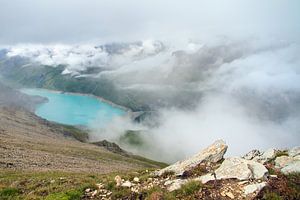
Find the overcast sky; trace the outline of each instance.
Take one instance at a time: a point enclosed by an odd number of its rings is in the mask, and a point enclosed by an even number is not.
[[[212,36],[228,36],[232,37],[245,36],[255,36],[259,35],[297,39],[300,34],[300,0],[250,0],[246,1],[234,0],[223,1],[215,0],[153,0],[149,1],[135,0],[0,0],[0,44],[31,43],[71,43],[140,40],[147,39],[186,38],[191,39]]]

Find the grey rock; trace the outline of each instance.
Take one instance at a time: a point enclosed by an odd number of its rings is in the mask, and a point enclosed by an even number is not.
[[[187,183],[189,181],[185,179],[174,179],[176,180],[172,180],[171,182],[168,182],[167,190],[170,192],[180,189],[182,186],[183,185]]]
[[[120,185],[123,187],[127,187],[130,188],[133,184],[129,181],[126,181]]]
[[[279,150],[273,149],[275,148],[270,148],[260,155],[253,158],[253,160],[259,162],[263,164],[275,158],[278,151]]]
[[[256,150],[253,150],[244,155],[242,158],[249,160],[253,160],[252,159],[261,155],[261,152],[260,151],[255,149]]]
[[[296,160],[290,163],[286,166],[281,169],[281,172],[285,174],[296,173],[300,173],[300,160]]]
[[[160,176],[165,172],[171,171],[175,173],[177,175],[182,175],[185,171],[189,171],[190,170],[199,164],[205,162],[210,162],[215,163],[221,160],[223,157],[228,147],[223,140],[218,140],[208,147],[197,154],[185,160],[177,162],[176,163],[165,168],[153,174]]]
[[[296,147],[295,147],[289,150],[288,153],[289,156],[294,157],[300,155],[300,146]]]
[[[298,156],[293,157],[287,156],[280,156],[275,159],[275,167],[280,169],[282,173],[286,174],[300,172],[300,157]]]
[[[261,182],[263,183],[257,183],[248,185],[244,187],[244,194],[246,195],[256,192],[258,192],[266,186],[268,184],[265,182]]]
[[[227,158],[215,172],[215,178],[213,174],[207,174],[200,177],[199,180],[203,183],[205,183],[216,178],[217,180],[224,179],[229,179],[234,178],[240,180],[256,179],[260,179],[267,175],[268,171],[264,165],[255,161],[251,160],[248,160],[237,157],[232,157],[234,158]]]
[[[279,156],[281,157],[277,157],[275,160],[275,167],[280,169],[288,165],[294,161],[295,159],[293,157],[285,156]]]

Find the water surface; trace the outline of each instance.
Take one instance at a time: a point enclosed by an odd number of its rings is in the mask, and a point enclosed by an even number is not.
[[[96,97],[77,94],[72,94],[57,92],[41,89],[22,89],[21,91],[29,95],[36,95],[46,97],[49,101],[38,106],[35,112],[35,114],[47,120],[70,125],[83,125],[88,126],[92,124],[104,125],[112,120],[114,117],[123,115],[127,112],[120,108],[112,106],[108,103],[102,101]]]

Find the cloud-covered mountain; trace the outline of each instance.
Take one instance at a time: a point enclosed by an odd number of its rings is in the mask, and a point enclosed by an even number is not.
[[[264,148],[271,146],[279,146],[283,147],[295,145],[299,141],[300,99],[300,60],[298,55],[300,48],[297,42],[260,39],[234,40],[223,39],[213,42],[201,42],[191,41],[177,46],[164,42],[150,40],[131,43],[116,43],[100,45],[19,45],[11,46],[2,51],[1,68],[3,74],[5,70],[14,69],[10,76],[17,77],[19,82],[28,83],[38,79],[36,83],[43,87],[50,84],[52,89],[80,92],[92,93],[137,110],[154,110],[159,113],[153,118],[158,122],[155,127],[151,127],[136,125],[124,120],[117,120],[108,126],[109,134],[96,128],[94,136],[115,139],[126,129],[148,129],[152,139],[148,139],[151,148],[137,151],[153,158],[157,158],[158,152],[166,152],[160,156],[162,160],[173,160],[198,150],[199,146],[204,146],[217,138],[225,138],[232,147],[231,152],[247,151],[254,146]],[[174,148],[175,143],[183,145],[189,145],[188,152],[181,152],[182,147]],[[25,82],[23,75],[36,77]],[[245,139],[250,143],[239,142]],[[57,81],[51,82],[51,77]],[[168,152],[171,147],[174,151]]]
[[[34,62],[44,65],[55,67],[59,65],[65,65],[66,67],[62,74],[80,75],[92,68],[107,69],[109,70],[120,67],[126,64],[131,63],[144,58],[155,55],[164,50],[164,44],[158,41],[152,41],[148,41],[129,43],[114,43],[96,46],[94,45],[64,45],[60,44],[56,45],[38,45],[32,44],[11,46],[6,51],[6,57],[11,58],[16,57],[27,58]]]

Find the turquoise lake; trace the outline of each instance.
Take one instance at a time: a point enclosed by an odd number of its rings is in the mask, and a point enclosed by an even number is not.
[[[49,100],[47,103],[40,104],[37,108],[35,114],[47,120],[70,125],[80,125],[89,126],[95,124],[99,126],[104,125],[111,121],[114,117],[119,116],[126,114],[126,111],[119,108],[113,106],[94,97],[77,94],[69,94],[65,93],[57,92],[41,89],[22,89],[21,91],[26,94],[31,95],[36,95],[40,96],[45,97]]]

